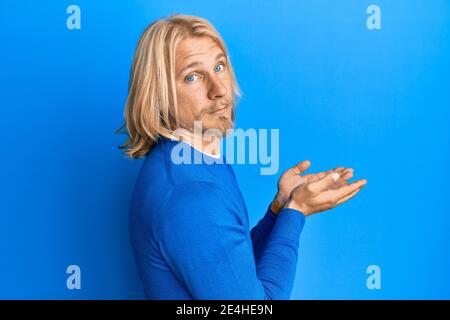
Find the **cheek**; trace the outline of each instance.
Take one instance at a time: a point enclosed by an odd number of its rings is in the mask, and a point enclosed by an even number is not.
[[[231,76],[230,78],[229,74],[225,74],[227,75],[224,75],[223,81],[222,79],[224,85],[226,86],[228,95],[231,96],[232,96],[233,92],[232,94],[232,85]]]
[[[207,108],[206,100],[203,94],[203,89],[199,86],[187,88],[183,87],[184,88],[177,89],[177,96],[179,109],[181,114],[186,116],[193,117],[197,115],[205,108]]]

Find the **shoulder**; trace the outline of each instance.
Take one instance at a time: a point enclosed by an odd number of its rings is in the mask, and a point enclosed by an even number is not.
[[[166,175],[171,185],[178,185],[185,184],[189,182],[205,182],[214,183],[217,179],[215,175],[207,168],[207,164],[201,163],[195,163],[194,155],[197,153],[192,147],[184,143],[177,141],[175,141],[162,137],[158,142],[155,147],[147,156],[142,169],[146,172],[152,172],[156,175]],[[185,161],[188,157],[189,161]]]
[[[159,142],[147,156],[144,162],[136,185],[132,204],[135,212],[147,222],[145,225],[158,229],[161,224],[178,225],[182,227],[188,218],[191,226],[197,218],[198,223],[204,223],[206,218],[214,219],[226,216],[224,212],[235,215],[236,207],[232,194],[227,190],[210,169],[206,168],[207,164],[188,164],[182,163],[178,164],[170,157],[178,142],[166,139]]]

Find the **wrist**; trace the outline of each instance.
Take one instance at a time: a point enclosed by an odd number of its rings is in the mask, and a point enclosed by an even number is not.
[[[293,209],[297,211],[300,211],[303,215],[307,216],[309,214],[301,205],[297,204],[294,200],[290,199],[289,199],[284,207],[287,208]]]
[[[272,202],[270,206],[271,211],[278,215],[281,210],[283,209],[284,205],[284,201],[280,199],[279,194],[277,193],[272,201]]]

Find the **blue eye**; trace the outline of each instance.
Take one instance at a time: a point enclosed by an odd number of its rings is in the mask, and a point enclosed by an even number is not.
[[[186,81],[187,82],[191,82],[195,81],[197,76],[195,75],[188,75],[188,77],[187,75],[185,79]]]
[[[218,64],[214,69],[215,72],[219,72],[223,69],[224,65],[222,64]]]

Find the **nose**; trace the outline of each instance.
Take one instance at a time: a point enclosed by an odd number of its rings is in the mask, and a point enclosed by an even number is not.
[[[224,85],[221,81],[221,80],[216,77],[212,76],[214,77],[211,77],[210,86],[208,92],[208,98],[212,100],[216,100],[216,99],[224,97],[226,95],[227,91],[226,87]]]

